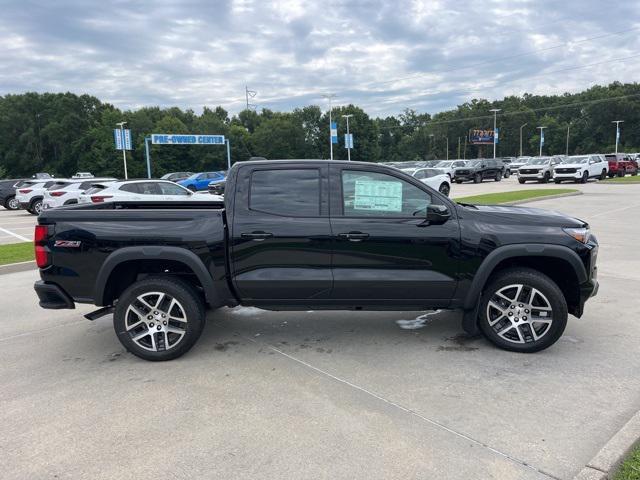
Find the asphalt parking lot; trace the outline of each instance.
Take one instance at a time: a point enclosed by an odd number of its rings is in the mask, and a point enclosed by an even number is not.
[[[599,240],[599,295],[588,302],[583,319],[571,317],[565,334],[557,344],[542,353],[525,355],[498,350],[481,338],[470,339],[461,334],[458,312],[440,312],[413,321],[426,312],[268,312],[243,307],[211,313],[203,336],[190,353],[175,361],[156,365],[126,354],[114,335],[110,316],[91,323],[81,317],[93,308],[84,305],[73,311],[40,310],[31,287],[38,274],[34,271],[0,275],[2,323],[0,338],[0,423],[0,477],[13,479],[266,478],[306,478],[571,479],[640,408],[640,321],[640,298],[634,293],[640,277],[640,258],[636,255],[635,240],[640,234],[640,185],[610,185],[591,183],[578,186],[585,195],[538,201],[531,206],[562,211],[588,221]],[[509,179],[496,188],[494,182],[453,187],[453,196],[521,188],[538,188]],[[1,211],[1,228],[9,218],[35,220],[30,214]]]

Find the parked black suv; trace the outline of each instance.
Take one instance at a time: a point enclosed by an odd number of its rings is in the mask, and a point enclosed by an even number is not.
[[[15,198],[15,193],[16,185],[23,181],[20,179],[8,179],[6,180],[0,180],[0,203],[5,209],[12,210],[18,210],[20,206],[19,202]]]
[[[597,293],[596,262],[598,243],[583,220],[534,208],[458,204],[414,178],[394,168],[370,163],[310,160],[236,162],[228,174],[225,202],[109,202],[42,211],[34,234],[36,259],[42,280],[34,285],[43,308],[74,308],[76,302],[106,307],[88,317],[92,319],[113,311],[116,336],[131,353],[149,360],[168,360],[182,355],[196,342],[204,326],[206,309],[243,305],[272,310],[402,310],[459,309],[464,312],[463,328],[472,335],[480,332],[502,349],[524,352],[540,351],[556,342],[565,329],[569,313],[579,317],[588,298]]]
[[[505,166],[501,161],[492,159],[479,159],[469,161],[466,166],[457,168],[454,173],[454,178],[456,183],[461,183],[467,181],[472,181],[475,183],[479,183],[488,178],[496,181],[500,181],[504,174]]]

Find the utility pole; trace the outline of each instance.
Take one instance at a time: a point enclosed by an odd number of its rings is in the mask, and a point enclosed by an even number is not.
[[[548,127],[543,126],[539,126],[538,129],[540,129],[540,141],[539,152],[539,156],[542,156],[542,149],[544,142],[544,129]]]
[[[347,115],[342,115],[343,118],[346,118],[346,143],[348,154],[348,161],[351,161],[350,152],[351,147],[351,143],[349,129],[349,118],[353,116],[353,114],[345,114]]]
[[[332,99],[336,98],[336,94],[332,93],[327,94],[323,94],[322,97],[328,99],[329,103],[329,132],[330,154],[330,159],[333,160],[333,148],[332,125]]]
[[[460,148],[461,144],[460,139],[462,137],[458,137],[458,142],[457,155],[457,159],[460,159]]]
[[[127,168],[126,155],[126,149],[124,131],[124,125],[128,122],[121,122],[115,123],[120,127],[120,131],[122,146],[123,156],[124,168],[125,180],[129,179],[128,178]]]
[[[446,142],[446,160],[449,160],[449,145],[448,138],[449,137],[445,136]]]
[[[493,137],[493,157],[495,160],[496,156],[496,144],[497,138],[496,138],[497,118],[497,112],[501,111],[501,109],[492,109],[489,111],[494,113],[494,121],[493,132],[494,130]]]
[[[618,151],[618,146],[620,134],[620,131],[619,124],[624,122],[624,120],[617,120],[611,122],[616,124],[616,135],[615,152],[617,155]]]
[[[466,160],[466,155],[467,141],[467,137],[465,136],[464,142],[463,159]]]
[[[570,122],[567,126],[566,146],[566,156],[569,156],[569,142],[570,126]]]
[[[257,95],[257,91],[255,91],[249,90],[247,86],[245,86],[246,105],[246,109],[248,110],[252,108],[255,108],[255,104],[251,104],[249,101],[249,98],[253,98]]]
[[[435,145],[434,134],[429,134],[430,140],[430,150],[432,153],[435,149]],[[435,153],[434,156],[435,158]]]
[[[523,129],[528,123],[528,122],[520,126],[520,155],[518,156],[522,157],[523,153],[522,142],[522,133]]]

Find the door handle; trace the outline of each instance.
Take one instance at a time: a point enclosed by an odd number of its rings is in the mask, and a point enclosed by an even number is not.
[[[273,233],[263,232],[253,232],[251,233],[243,233],[241,234],[241,238],[254,240],[255,241],[262,241],[269,238],[273,237]]]
[[[353,242],[360,242],[368,238],[369,234],[368,233],[354,232],[351,232],[347,233],[342,233],[337,235],[341,239],[346,239]]]

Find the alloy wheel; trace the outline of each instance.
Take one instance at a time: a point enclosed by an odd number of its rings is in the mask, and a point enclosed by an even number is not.
[[[501,288],[494,293],[487,305],[486,315],[489,325],[497,335],[508,342],[520,344],[535,342],[541,339],[550,332],[553,321],[553,311],[550,303],[546,296],[536,288],[523,284],[512,284]]]
[[[20,205],[18,201],[15,197],[12,197],[7,203],[8,209],[13,210],[18,210],[20,207]]]
[[[439,189],[439,192],[444,195],[447,196],[449,196],[450,190],[450,188],[448,184],[446,183],[442,183]]]
[[[178,300],[163,292],[148,292],[138,296],[128,307],[125,316],[125,327],[132,341],[142,348],[149,351],[165,351],[177,346],[185,338],[187,320],[185,310]]]

